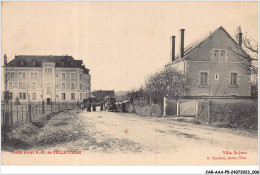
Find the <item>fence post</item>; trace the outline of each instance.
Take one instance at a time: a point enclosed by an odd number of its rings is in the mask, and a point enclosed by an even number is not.
[[[10,92],[10,113],[11,121],[10,121],[12,126],[13,123],[13,110],[12,112],[13,108],[12,99],[12,95]]]
[[[180,102],[181,101],[177,100],[177,116],[180,116]]]
[[[44,101],[42,101],[42,114],[45,114],[44,103]]]
[[[17,124],[19,121],[18,116],[19,108],[18,110],[19,106],[17,105],[16,104],[17,108]]]
[[[23,120],[23,105],[22,107],[22,122]]]
[[[164,95],[163,102],[163,116],[166,117],[167,113],[166,115],[167,104],[167,100],[165,96]]]
[[[211,112],[210,114],[211,106],[211,100],[208,100],[208,121],[209,119],[208,124],[211,124]]]
[[[26,107],[26,123],[28,120],[28,115],[27,104]]]

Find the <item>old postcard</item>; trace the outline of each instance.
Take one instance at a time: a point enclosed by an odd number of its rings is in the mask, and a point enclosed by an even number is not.
[[[249,2],[191,2],[185,1],[151,2],[38,2],[2,2],[2,47],[1,140],[1,159],[3,165],[258,165],[258,23],[258,3],[253,1]],[[258,173],[256,170],[245,173]]]

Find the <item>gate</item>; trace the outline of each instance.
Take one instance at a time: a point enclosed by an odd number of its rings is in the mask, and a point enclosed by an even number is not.
[[[180,102],[180,115],[183,116],[196,116],[197,114],[197,102],[194,100],[187,100],[189,101],[184,101]]]

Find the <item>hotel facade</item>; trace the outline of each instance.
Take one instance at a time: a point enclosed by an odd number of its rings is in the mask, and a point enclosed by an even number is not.
[[[61,102],[69,102],[76,103],[81,102],[85,99],[89,98],[91,93],[91,77],[87,68],[83,64],[82,60],[76,60],[71,56],[53,56],[21,55],[15,56],[15,58],[8,63],[7,63],[5,54],[4,58],[5,62],[5,73],[7,76],[6,84],[7,82],[7,89],[12,95],[14,100],[17,96],[20,102],[28,102],[29,100],[32,102],[36,102],[45,101],[48,105],[51,101],[52,103]]]

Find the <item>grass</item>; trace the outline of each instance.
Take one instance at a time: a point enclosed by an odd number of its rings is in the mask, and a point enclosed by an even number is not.
[[[66,111],[58,115],[52,114],[42,116],[36,120],[31,123],[22,123],[15,125],[13,129],[8,133],[8,140],[4,143],[2,143],[2,149],[5,150],[10,151],[22,149],[28,149],[32,148],[36,146],[48,146],[55,145],[66,142],[70,142],[84,136],[84,127],[82,123],[78,121],[77,117],[75,117],[73,113],[68,111]]]

